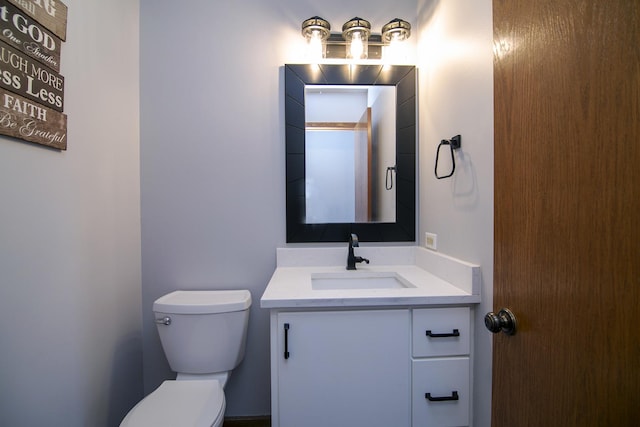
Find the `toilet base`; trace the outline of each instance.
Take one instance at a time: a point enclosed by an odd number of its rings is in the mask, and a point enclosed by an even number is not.
[[[225,388],[227,381],[230,376],[230,372],[224,372],[220,373],[202,374],[197,374],[177,373],[176,381],[182,381],[205,380],[217,380],[220,384],[223,389]]]

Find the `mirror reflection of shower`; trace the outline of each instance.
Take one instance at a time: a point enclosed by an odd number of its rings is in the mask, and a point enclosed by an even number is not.
[[[325,86],[307,85],[305,91],[305,157],[306,223],[395,222],[395,188],[388,189],[387,167],[396,164],[395,154],[396,138],[396,95],[394,86]]]

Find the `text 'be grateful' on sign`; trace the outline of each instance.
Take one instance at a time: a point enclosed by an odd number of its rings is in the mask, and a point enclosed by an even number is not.
[[[62,150],[66,150],[67,144],[67,116],[54,110],[42,106],[16,94],[0,89],[0,133],[23,140],[51,147]]]

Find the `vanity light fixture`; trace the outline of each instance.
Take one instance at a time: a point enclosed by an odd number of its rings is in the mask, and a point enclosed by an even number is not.
[[[328,21],[318,16],[314,16],[302,22],[302,34],[307,41],[308,49],[308,56],[312,62],[318,62],[323,58],[356,60],[369,59],[382,59],[382,47],[386,50],[385,56],[391,56],[394,45],[398,45],[409,38],[411,33],[411,27],[410,23],[399,18],[395,18],[383,26],[381,34],[372,34],[370,22],[360,17],[355,17],[344,24],[342,28],[342,33],[330,33],[331,27]]]
[[[315,16],[302,22],[302,35],[306,38],[309,58],[312,62],[316,62],[326,57],[326,42],[330,34],[330,26],[329,22],[318,16]]]
[[[384,60],[388,63],[402,63],[406,58],[407,54],[404,42],[410,37],[411,31],[411,24],[399,18],[395,18],[382,27],[382,41],[385,45]]]
[[[411,31],[411,27],[410,23],[399,18],[395,18],[386,24],[382,28],[382,41],[387,44],[392,44],[405,41],[410,37]]]
[[[346,48],[346,59],[368,59],[368,43],[371,32],[371,25],[368,21],[358,17],[354,17],[354,18],[345,23],[342,28],[342,36],[347,43]]]

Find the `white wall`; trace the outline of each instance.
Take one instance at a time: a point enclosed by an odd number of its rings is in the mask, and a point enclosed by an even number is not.
[[[139,114],[138,37],[138,2],[126,0],[64,0],[68,8],[67,42],[62,47],[61,74],[65,76],[65,112],[68,116],[68,151],[61,152],[4,137],[0,140],[0,426],[114,426],[142,394],[140,304]]]
[[[366,17],[377,31],[397,15],[415,23],[417,1],[355,0],[347,4],[340,0],[247,0],[240,2],[193,0],[178,2],[166,0],[141,0],[141,115],[142,273],[145,392],[150,392],[165,379],[172,377],[157,336],[151,310],[153,301],[163,294],[178,288],[205,289],[246,288],[252,292],[253,300],[245,360],[232,376],[227,387],[227,416],[270,414],[269,320],[267,311],[259,308],[259,299],[275,268],[275,249],[285,245],[285,184],[283,63],[305,62],[300,27],[303,20],[318,14],[330,21],[335,30],[340,31],[342,24],[355,16]]]
[[[490,426],[491,366],[491,334],[484,329],[483,315],[492,309],[493,267],[493,95],[492,0],[419,0],[420,32],[418,36],[419,62],[419,125],[420,133],[419,144],[420,206],[419,229],[420,243],[424,245],[424,231],[437,233],[438,251],[481,265],[483,282],[482,287],[483,301],[475,312],[474,427]],[[437,180],[433,172],[437,145],[441,139],[448,139],[457,134],[462,134],[462,147],[456,155],[455,175],[450,179]],[[439,158],[450,158],[449,153],[444,150]],[[446,163],[442,163],[442,171],[446,170]]]
[[[359,122],[368,107],[367,93],[367,89],[363,89],[355,91],[346,91],[342,88],[334,91],[313,92],[307,91],[305,94],[305,118],[306,122]]]

